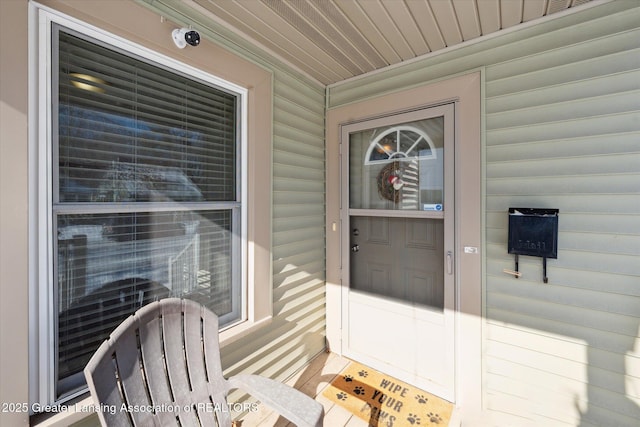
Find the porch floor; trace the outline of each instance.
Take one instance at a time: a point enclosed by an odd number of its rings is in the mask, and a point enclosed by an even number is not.
[[[351,427],[367,427],[368,423],[326,398],[322,394],[332,381],[351,361],[334,353],[323,353],[318,356],[306,367],[289,379],[286,383],[312,397],[323,405],[325,413],[323,426],[330,427],[346,426]],[[258,411],[249,413],[240,419],[238,425],[244,427],[295,427],[295,426],[264,405],[259,405]]]
[[[307,366],[285,383],[313,397],[323,405],[325,413],[323,427],[368,427],[369,423],[353,414],[346,409],[323,396],[323,392],[340,373],[348,366],[351,361],[334,353],[323,353],[318,356]],[[240,419],[237,425],[243,427],[295,427],[295,426],[264,405],[259,405],[258,410],[247,414]],[[452,415],[449,426],[460,426],[459,422],[455,421]]]

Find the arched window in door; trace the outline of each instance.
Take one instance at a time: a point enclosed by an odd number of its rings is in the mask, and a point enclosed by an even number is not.
[[[437,154],[434,143],[428,135],[421,129],[413,126],[405,125],[391,127],[377,135],[372,139],[365,156],[365,165],[387,163],[391,161],[437,159]]]
[[[419,209],[420,189],[420,162],[424,165],[429,161],[434,161],[438,159],[437,149],[435,144],[426,132],[419,127],[408,124],[404,124],[385,129],[378,134],[374,133],[364,157],[364,165],[372,167],[383,167],[378,173],[376,180],[378,193],[383,199],[392,201],[397,204],[400,209],[407,209],[414,210]]]

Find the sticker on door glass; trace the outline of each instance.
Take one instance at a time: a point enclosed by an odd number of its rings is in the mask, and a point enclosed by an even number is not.
[[[441,204],[423,204],[423,210],[426,211],[442,211],[443,209],[443,205]]]

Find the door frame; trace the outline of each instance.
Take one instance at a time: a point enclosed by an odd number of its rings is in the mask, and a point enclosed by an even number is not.
[[[341,125],[342,196],[341,223],[349,225],[342,228],[342,328],[341,351],[345,356],[350,357],[373,368],[385,369],[385,373],[435,394],[447,400],[455,400],[455,305],[455,268],[451,273],[447,273],[447,253],[451,254],[448,262],[455,265],[455,170],[455,103],[447,103],[440,105],[425,107]],[[396,127],[408,123],[431,119],[437,117],[443,117],[443,177],[443,197],[444,211],[440,212],[420,210],[387,209],[355,208],[350,207],[350,133],[382,127]],[[417,305],[413,307],[409,301],[395,301],[387,297],[370,295],[351,296],[351,223],[352,217],[367,217],[436,220],[442,220],[443,228],[442,267],[443,292],[443,303],[442,312]],[[419,371],[412,371],[385,358],[380,360],[380,355],[362,353],[353,346],[349,338],[353,333],[351,321],[350,307],[355,301],[361,301],[355,305],[373,307],[382,302],[386,313],[394,312],[392,307],[396,307],[395,312],[399,319],[405,316],[412,317],[414,321],[435,328],[432,332],[445,331],[444,338],[438,347],[444,361],[444,370],[440,365],[437,374],[432,377],[421,375]],[[387,340],[388,336],[380,335],[376,339]],[[453,358],[443,357],[452,354]]]
[[[456,189],[455,210],[456,237],[454,253],[455,265],[456,324],[455,341],[456,352],[455,369],[455,403],[463,413],[477,413],[481,411],[482,377],[482,261],[484,257],[482,231],[482,201],[483,189],[481,135],[481,71],[451,78],[333,108],[327,111],[326,130],[326,241],[326,271],[327,343],[329,350],[342,355],[342,305],[343,283],[342,276],[341,171],[340,150],[341,126],[350,123],[453,102],[455,106],[455,174]]]

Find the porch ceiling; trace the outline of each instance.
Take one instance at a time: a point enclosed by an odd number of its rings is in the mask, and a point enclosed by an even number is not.
[[[202,14],[269,50],[318,82],[327,85],[411,59],[519,25],[590,2],[592,0],[183,0],[183,5],[198,14]]]

